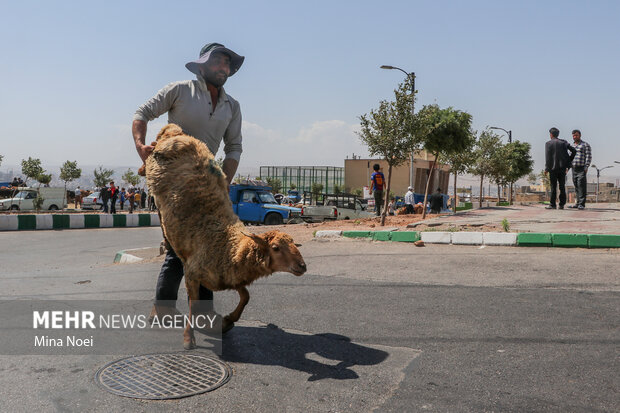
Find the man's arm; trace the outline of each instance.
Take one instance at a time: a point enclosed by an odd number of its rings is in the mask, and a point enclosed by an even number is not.
[[[590,165],[592,158],[591,146],[590,145],[586,143],[585,148],[585,167],[584,169],[586,173]]]
[[[237,160],[230,158],[225,158],[223,164],[223,172],[225,173],[228,184],[230,185],[236,173],[239,163]]]
[[[139,155],[143,162],[145,162],[147,158],[153,151],[154,147],[150,145],[145,145],[145,141],[147,130],[147,122],[142,120],[134,120],[132,126],[132,132],[136,149]]]

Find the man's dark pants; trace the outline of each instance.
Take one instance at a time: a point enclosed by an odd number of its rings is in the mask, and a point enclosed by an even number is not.
[[[573,167],[572,176],[575,189],[576,193],[576,204],[580,205],[585,207],[587,191],[587,177],[584,166],[577,166]]]
[[[171,248],[169,249],[166,256],[159,275],[156,288],[155,304],[160,305],[170,305],[172,301],[176,301],[178,297],[178,292],[181,281],[184,275],[182,262]],[[200,300],[211,300],[208,305],[212,306],[213,292],[201,285],[199,292]],[[213,309],[211,307],[205,310]]]
[[[374,194],[376,216],[379,216],[381,213],[381,208],[383,205],[383,200],[384,202],[383,195],[383,190],[376,190],[372,193]]]
[[[550,206],[555,207],[556,205],[557,189],[558,184],[559,186],[560,193],[559,196],[559,206],[562,207],[566,204],[566,192],[565,188],[566,174],[565,170],[556,170],[549,172],[549,176],[551,189],[551,193]]]

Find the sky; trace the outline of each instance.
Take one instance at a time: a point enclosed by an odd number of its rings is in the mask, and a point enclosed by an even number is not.
[[[372,1],[176,1],[3,1],[0,19],[0,114],[3,123],[0,138],[1,172],[29,157],[40,158],[44,167],[54,173],[65,160],[76,160],[79,165],[140,166],[131,135],[131,121],[136,108],[170,82],[195,78],[183,65],[196,58],[203,44],[216,41],[247,57],[243,66],[225,85],[225,90],[242,104],[244,149],[239,172],[265,165],[314,165],[343,166],[346,156],[369,154],[355,133],[359,128],[359,116],[379,106],[379,101],[393,99],[393,91],[405,76],[401,71],[380,69],[380,65],[392,65],[416,74],[417,108],[434,103],[471,113],[475,131],[493,125],[512,131],[512,138],[531,143],[536,172],[544,168],[544,146],[550,126],[559,127],[562,138],[571,141],[571,129],[580,129],[593,151],[593,163],[600,167],[616,165],[602,174],[620,176],[620,141],[616,124],[620,116],[620,2],[616,1]],[[149,124],[147,141],[168,121],[165,114]]]

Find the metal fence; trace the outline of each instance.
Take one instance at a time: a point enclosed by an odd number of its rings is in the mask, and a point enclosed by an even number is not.
[[[311,191],[313,183],[319,183],[323,185],[322,192],[331,193],[335,192],[333,187],[338,184],[342,191],[344,184],[344,167],[340,167],[324,166],[320,167],[316,166],[260,166],[260,178],[265,181],[269,178],[280,180],[283,192],[289,191],[292,183],[301,194],[304,191]]]

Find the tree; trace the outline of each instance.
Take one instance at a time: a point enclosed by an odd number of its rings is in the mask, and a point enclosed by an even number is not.
[[[533,171],[533,161],[530,154],[531,146],[529,143],[516,140],[505,145],[505,154],[508,165],[508,170],[505,178],[511,189],[510,191],[509,202],[512,206],[512,185],[521,178],[529,174]]]
[[[454,193],[455,209],[458,204],[457,177],[460,174],[467,173],[475,161],[474,150],[476,142],[476,137],[474,133],[470,133],[466,143],[466,147],[462,151],[450,153],[443,156],[442,159],[450,165],[451,172],[454,176]]]
[[[501,187],[507,183],[507,177],[509,169],[509,165],[507,159],[507,153],[506,146],[501,143],[501,140],[498,146],[496,147],[489,160],[489,166],[488,175],[491,181],[497,185],[498,197],[497,205],[499,206],[501,201]]]
[[[135,173],[130,169],[128,169],[122,177],[122,180],[128,184],[129,187],[129,185],[138,186],[140,182],[141,178],[140,176]]]
[[[483,186],[484,178],[493,171],[492,161],[499,146],[501,146],[501,140],[499,136],[488,129],[485,129],[480,135],[476,142],[474,149],[474,162],[469,171],[472,174],[480,176],[480,196],[479,194],[480,207],[482,207],[483,199]]]
[[[528,175],[527,180],[530,185],[535,185],[538,181],[538,175],[536,175],[536,174],[532,172]]]
[[[399,84],[398,88],[394,91],[395,101],[381,101],[378,108],[360,117],[361,129],[357,133],[363,143],[367,144],[370,156],[381,156],[388,164],[387,188],[385,188],[384,209],[381,216],[381,226],[385,226],[388,200],[391,184],[392,167],[400,165],[409,159],[411,153],[420,148],[421,142],[414,133],[415,129],[412,107],[415,97],[410,91],[412,87],[412,78],[409,77],[404,83]]]
[[[36,178],[39,183],[39,187],[42,183],[43,185],[47,185],[51,182],[52,174],[45,174],[44,172],[42,173]]]
[[[272,193],[276,194],[281,192],[282,187],[282,183],[280,179],[272,177],[267,177],[266,180],[267,184],[272,188]]]
[[[3,156],[4,155],[0,155],[0,166],[2,164]]]
[[[544,169],[540,171],[539,176],[542,182],[544,189],[547,198],[550,198],[550,187],[551,189],[549,174],[546,173]]]
[[[314,198],[318,197],[318,195],[322,193],[323,189],[323,184],[317,182],[313,182],[311,186],[311,193],[316,197]]]
[[[105,169],[101,166],[97,167],[99,168],[93,171],[94,177],[94,184],[96,188],[101,188],[107,185],[114,173],[114,171],[112,170]]]
[[[65,202],[67,187],[67,182],[72,182],[72,181],[81,177],[81,169],[77,167],[77,161],[70,162],[72,161],[67,160],[60,168],[60,174],[59,178],[64,182],[63,207]]]
[[[429,187],[434,169],[440,156],[448,158],[455,153],[466,151],[468,147],[471,147],[472,137],[471,125],[472,117],[469,113],[457,110],[450,107],[441,110],[438,105],[426,105],[422,109],[416,116],[416,132],[420,137],[423,143],[425,150],[434,155],[434,158],[427,181],[425,190],[424,205],[427,203]],[[426,207],[423,210],[423,219],[426,215]]]
[[[41,165],[41,162],[39,158],[34,159],[29,156],[28,160],[22,160],[22,172],[27,178],[33,179],[37,179],[44,171]]]
[[[340,194],[344,192],[344,185],[342,185],[334,184],[333,188],[334,194]]]

